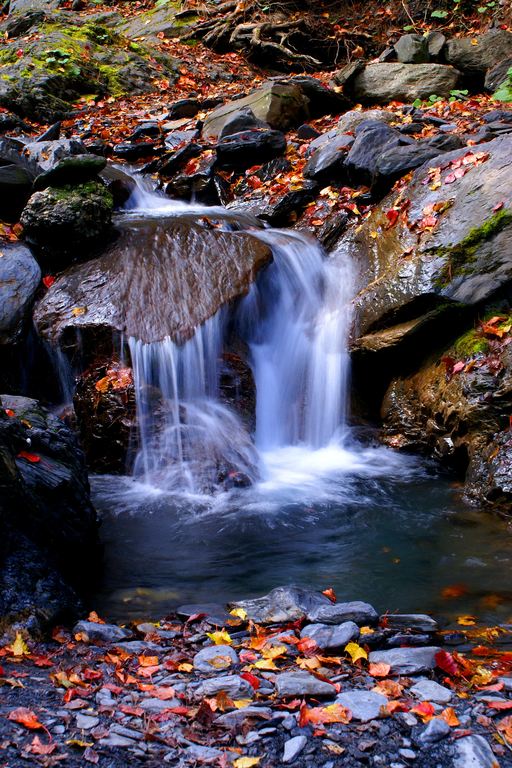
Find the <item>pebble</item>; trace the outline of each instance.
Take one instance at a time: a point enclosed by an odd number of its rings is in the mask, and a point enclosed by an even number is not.
[[[400,749],[399,752],[400,757],[401,757],[406,760],[415,760],[417,755],[416,754],[413,750],[409,749]]]
[[[436,743],[446,737],[450,732],[450,727],[443,718],[433,718],[421,732],[417,738],[417,741],[420,745],[425,746]]]
[[[455,745],[455,757],[453,763],[453,768],[497,768],[498,764],[490,746],[484,737],[477,735],[471,735],[456,740]]]
[[[287,740],[284,745],[284,750],[282,760],[283,763],[291,763],[302,751],[307,743],[307,737],[303,735],[300,735]]]
[[[299,671],[295,672],[286,672],[276,676],[275,682],[277,693],[280,697],[309,695],[312,696],[333,696],[335,693],[335,688],[331,684],[319,679],[305,671]]]
[[[353,719],[365,722],[378,718],[380,714],[381,707],[386,705],[388,700],[385,696],[372,691],[356,690],[339,693],[336,698],[336,702],[341,704],[352,712]]]
[[[428,701],[441,704],[447,704],[453,697],[452,691],[434,681],[425,679],[417,682],[414,686],[409,689],[411,693],[422,701]]]
[[[95,727],[99,724],[100,720],[97,716],[90,716],[79,712],[76,716],[76,724],[77,728],[84,730],[89,730]]]
[[[135,746],[137,742],[133,740],[117,734],[113,733],[105,738],[100,739],[98,743],[101,746],[124,747],[131,747]]]
[[[193,661],[193,665],[196,670],[200,672],[206,672],[219,671],[239,663],[239,659],[237,654],[231,646],[221,645],[205,647],[195,655]]]
[[[97,623],[83,620],[78,622],[73,629],[73,635],[80,634],[85,641],[98,641],[108,643],[124,640],[132,636],[130,631],[115,625]]]
[[[163,711],[172,707],[178,706],[181,702],[177,699],[171,699],[166,701],[156,698],[149,698],[142,701],[137,705],[146,711],[159,712]]]
[[[406,674],[404,675],[416,674],[432,670],[435,666],[435,655],[440,651],[439,647],[428,646],[421,648],[400,648],[383,651],[374,651],[369,654],[369,661],[372,663],[386,663],[390,665],[392,674]]]
[[[339,625],[311,624],[304,627],[301,632],[301,638],[308,637],[316,642],[318,647],[324,650],[342,647],[351,641],[359,639],[359,628],[354,622],[348,621]]]
[[[223,691],[232,699],[252,698],[254,691],[253,687],[245,680],[237,675],[224,675],[219,677],[211,678],[202,682],[194,692],[194,698],[212,697],[216,696],[219,692]]]
[[[221,715],[214,720],[214,723],[219,726],[223,726],[228,728],[232,728],[241,724],[244,720],[248,718],[271,719],[273,712],[269,707],[264,707],[249,706],[230,712]]]
[[[500,677],[499,679],[498,677],[498,682],[503,683],[504,688],[503,689],[504,691],[511,692],[512,690],[512,677]]]
[[[387,614],[381,617],[381,622],[385,622],[385,626],[389,629],[397,630],[412,629],[419,631],[434,632],[438,631],[438,624],[431,616],[424,614]]]

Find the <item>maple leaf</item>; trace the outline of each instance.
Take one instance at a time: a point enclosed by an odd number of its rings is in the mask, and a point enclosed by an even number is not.
[[[442,650],[436,653],[435,658],[436,665],[445,672],[450,675],[455,676],[459,676],[459,669],[457,664],[453,656],[447,651]]]
[[[252,686],[254,690],[258,690],[260,686],[260,680],[249,672],[245,672],[241,673],[240,677],[246,680]]]
[[[31,654],[30,653],[29,649],[21,633],[17,632],[14,642],[9,646],[6,647],[6,650],[10,652],[14,657],[20,657]]]
[[[303,727],[308,724],[319,725],[319,724],[336,723],[348,724],[352,718],[352,712],[341,704],[334,704],[324,707],[309,708],[304,704],[301,706],[299,718],[299,727]]]
[[[24,459],[29,462],[32,463],[36,463],[40,462],[40,458],[41,457],[36,454],[30,453],[25,451],[21,451],[18,453],[16,458],[20,459]]]
[[[45,729],[43,725],[42,725],[33,711],[24,707],[18,707],[10,712],[7,716],[7,719],[18,723],[31,730]]]
[[[411,708],[410,712],[419,715],[424,722],[428,722],[434,716],[435,712],[435,708],[430,702],[424,701],[412,708]]]
[[[456,727],[460,725],[460,722],[456,714],[454,709],[451,707],[446,707],[442,712],[440,717],[451,727]]]
[[[389,679],[385,679],[380,681],[372,690],[377,693],[379,693],[388,697],[392,697],[394,699],[398,698],[402,695],[403,691],[403,686],[399,683],[395,681]]]
[[[260,763],[262,757],[241,757],[234,760],[233,764],[234,768],[252,768]]]
[[[226,630],[223,630],[210,633],[206,633],[208,638],[216,645],[232,645],[232,640],[230,634]]]

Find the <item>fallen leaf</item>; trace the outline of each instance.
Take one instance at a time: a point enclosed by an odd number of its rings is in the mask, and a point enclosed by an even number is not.
[[[41,457],[36,454],[30,453],[25,451],[21,451],[18,453],[16,458],[20,459],[24,459],[29,462],[32,463],[36,463],[40,462],[40,458]]]
[[[229,634],[226,630],[222,630],[210,633],[206,633],[208,638],[216,645],[232,645],[232,640]]]
[[[416,714],[425,722],[428,722],[434,716],[435,712],[435,708],[430,702],[424,701],[409,710],[411,713]]]
[[[459,669],[457,664],[453,656],[447,651],[442,650],[436,653],[435,658],[436,665],[445,672],[450,675],[455,676],[459,676]]]
[[[357,662],[360,659],[367,659],[368,655],[366,651],[360,646],[354,642],[349,642],[345,647],[345,652],[349,654],[353,663]]]
[[[21,633],[17,632],[14,642],[9,646],[6,647],[6,650],[10,652],[13,656],[18,657],[29,655],[30,651]]]
[[[7,719],[18,723],[29,729],[33,730],[44,729],[44,726],[39,721],[35,713],[27,708],[23,707],[18,707],[10,712],[7,716]]]
[[[75,317],[83,315],[87,312],[87,307],[83,306],[80,307],[76,307],[71,310],[71,314],[74,318]]]
[[[454,709],[452,707],[448,707],[443,710],[441,714],[441,718],[451,727],[456,727],[460,725],[460,722],[456,714]]]
[[[262,757],[241,757],[234,760],[233,764],[234,768],[252,768],[260,763]]]
[[[43,755],[49,755],[53,753],[57,748],[57,744],[54,743],[44,744],[37,735],[36,735],[26,751],[32,754]]]
[[[369,668],[369,674],[374,677],[387,677],[390,671],[391,667],[390,665],[382,662],[380,663],[370,663]]]

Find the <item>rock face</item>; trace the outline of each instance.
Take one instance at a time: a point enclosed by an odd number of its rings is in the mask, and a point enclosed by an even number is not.
[[[225,104],[212,112],[206,120],[203,129],[203,135],[208,138],[220,135],[226,123],[231,120],[234,114],[246,107],[250,108],[257,119],[263,121],[276,130],[286,130],[293,125],[299,125],[308,115],[308,100],[299,86],[291,84],[269,83],[245,97]]]
[[[24,326],[28,319],[28,314],[31,308],[34,296],[41,279],[41,270],[29,250],[21,244],[4,244],[2,248],[2,258],[0,258],[0,288],[2,299],[0,306],[0,345],[12,344],[18,341]]]
[[[2,528],[2,539],[0,545],[0,616],[3,623],[21,622],[31,630],[38,631],[45,624],[71,618],[75,612],[83,609],[78,596],[87,582],[90,588],[98,567],[98,545],[96,516],[89,499],[89,488],[83,455],[71,430],[31,399],[3,395],[0,413],[0,520]]]
[[[447,97],[456,86],[461,73],[453,67],[439,64],[411,64],[389,63],[374,63],[366,66],[350,83],[349,91],[356,99],[366,103],[386,103],[393,100],[409,102],[418,99],[425,99],[434,94]]]
[[[57,279],[36,308],[35,320],[41,335],[55,343],[79,330],[86,348],[89,343],[98,353],[102,339],[110,351],[112,332],[124,333],[146,342],[159,341],[168,336],[177,341],[183,341],[191,337],[195,328],[203,323],[224,304],[239,297],[247,291],[258,271],[272,259],[270,249],[249,235],[205,229],[184,220],[171,219],[158,221],[130,218],[123,223],[120,237],[101,257],[70,269]],[[167,297],[163,307],[161,296]]]
[[[19,217],[32,191],[32,180],[28,173],[23,169],[13,164],[0,166],[0,219],[4,221],[15,222],[19,220]]]
[[[472,75],[478,74],[483,75],[490,69],[506,59],[512,57],[512,32],[500,29],[493,29],[484,34],[477,37],[475,46],[475,38],[454,38],[446,44],[444,55],[447,62],[465,73]]]

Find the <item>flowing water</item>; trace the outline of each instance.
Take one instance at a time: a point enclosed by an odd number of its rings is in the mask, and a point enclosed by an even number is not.
[[[314,239],[298,232],[257,229],[250,216],[236,216],[233,212],[173,202],[139,187],[128,207],[139,216],[205,216],[223,221],[226,227],[248,228],[273,249],[273,263],[265,269],[237,307],[223,308],[181,346],[168,339],[148,345],[132,337],[129,344],[135,379],[140,445],[132,478],[97,477],[93,480],[94,500],[102,515],[107,569],[99,606],[109,617],[157,616],[181,602],[216,601],[257,594],[278,585],[294,582],[322,588],[333,585],[343,598],[371,600],[381,610],[429,610],[453,615],[470,612],[488,620],[508,620],[512,614],[512,603],[506,575],[510,563],[508,533],[505,524],[463,507],[451,482],[420,462],[362,440],[347,423],[349,360],[347,347],[353,279],[351,264],[334,254],[327,259]],[[247,350],[256,388],[256,424],[253,436],[243,419],[222,400],[220,357],[228,335],[234,333]],[[225,480],[233,476],[240,481],[227,486]]]

